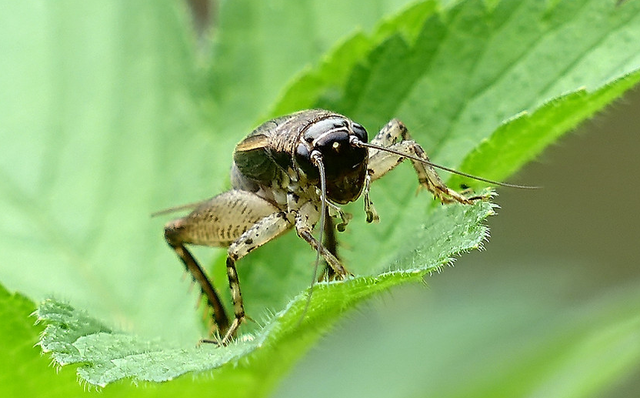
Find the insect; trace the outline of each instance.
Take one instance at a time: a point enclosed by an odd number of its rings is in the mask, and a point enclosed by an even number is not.
[[[370,143],[364,127],[342,115],[327,110],[305,110],[264,122],[236,146],[231,169],[232,189],[197,205],[188,215],[165,224],[164,236],[199,286],[213,312],[213,321],[222,339],[216,342],[221,345],[229,344],[246,318],[236,267],[238,261],[257,248],[293,229],[299,237],[308,243],[327,264],[327,276],[332,279],[345,279],[350,275],[336,255],[334,242],[322,243],[322,232],[327,229],[327,236],[333,236],[333,217],[342,219],[337,230],[344,230],[350,218],[339,207],[363,196],[367,222],[378,221],[378,216],[369,197],[370,184],[384,175],[406,159],[410,160],[417,175],[419,184],[430,191],[442,203],[458,202],[467,205],[485,198],[484,196],[466,196],[448,188],[439,177],[434,168],[439,167],[452,172],[456,171],[432,164],[421,146],[414,141],[403,123],[395,118],[384,126]],[[227,247],[226,269],[233,305],[234,318],[231,322],[211,281],[185,245],[196,245]],[[312,232],[320,222],[320,239],[316,239]],[[510,185],[479,178],[484,181],[500,185]]]

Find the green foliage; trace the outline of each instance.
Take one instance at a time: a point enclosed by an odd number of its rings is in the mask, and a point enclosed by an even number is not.
[[[340,283],[325,283],[317,285],[303,322],[302,316],[308,295],[303,293],[294,298],[283,311],[275,315],[255,337],[246,335],[241,340],[227,347],[218,347],[211,345],[185,348],[158,341],[147,341],[131,335],[112,331],[83,312],[54,300],[47,300],[38,308],[37,317],[49,325],[43,334],[40,343],[46,353],[50,351],[57,364],[81,363],[86,364],[78,370],[79,375],[89,383],[102,386],[125,377],[146,381],[166,381],[189,371],[201,371],[216,368],[226,364],[233,367],[243,358],[252,366],[256,357],[279,357],[279,362],[270,365],[268,372],[276,374],[285,371],[298,356],[300,348],[295,342],[303,341],[311,345],[339,316],[359,302],[400,283],[419,280],[428,272],[435,270],[455,254],[478,246],[485,237],[486,228],[480,224],[492,211],[492,205],[487,202],[472,207],[452,206],[438,210],[432,218],[433,226],[422,231],[419,241],[425,248],[419,247],[399,263],[406,269],[384,273],[375,277],[359,276]]]
[[[45,386],[51,386],[48,396],[62,396],[77,388],[76,378],[72,370],[61,375],[53,371],[49,359],[43,357],[36,346],[39,334],[44,327],[34,324],[35,319],[30,316],[35,309],[35,305],[30,300],[19,294],[11,294],[0,285],[0,314],[2,321],[0,325],[0,351],[3,355],[3,359],[0,363],[0,395],[7,397],[42,394]],[[66,392],[60,394],[61,389]]]
[[[190,36],[188,16],[181,5],[170,1],[32,4],[8,3],[0,19],[0,49],[5,56],[0,65],[0,85],[10,98],[0,110],[0,281],[37,301],[52,293],[65,300],[47,300],[38,308],[38,318],[48,323],[40,344],[60,364],[78,363],[77,373],[87,382],[101,386],[123,378],[145,381],[169,380],[189,371],[216,370],[137,390],[121,380],[103,391],[121,396],[196,394],[214,390],[223,395],[264,396],[335,321],[356,304],[395,285],[416,280],[450,261],[455,254],[480,246],[486,232],[481,221],[493,212],[491,205],[435,207],[425,193],[415,195],[416,179],[410,167],[400,168],[372,188],[372,197],[383,220],[378,225],[364,225],[360,204],[349,209],[356,216],[341,240],[346,265],[357,277],[346,282],[317,285],[306,319],[299,325],[314,254],[291,234],[262,248],[243,261],[239,273],[248,313],[259,322],[243,328],[244,336],[230,348],[192,347],[203,329],[180,277],[180,263],[161,240],[162,220],[148,220],[154,210],[203,198],[224,190],[233,146],[263,118],[303,108],[324,107],[341,112],[366,126],[371,134],[393,116],[402,119],[436,162],[490,178],[506,178],[566,132],[614,100],[640,80],[640,5],[631,1],[619,7],[599,0],[463,2],[445,9],[431,1],[416,4],[382,21],[372,33],[349,32],[357,23],[368,28],[402,2],[292,2],[233,1],[222,4],[212,46],[202,49]],[[32,346],[41,326],[32,327],[32,301],[1,291],[2,339],[16,366],[6,370],[1,386],[15,393],[27,379],[34,395],[72,395],[77,387],[67,369],[57,378]],[[569,352],[552,377],[559,378],[586,363],[581,359],[638,334],[638,321],[629,314],[584,328],[612,330],[610,344]],[[637,363],[637,354],[630,354],[617,368],[587,390],[596,391]],[[219,289],[226,286],[222,264],[223,251],[214,253],[212,273]],[[198,251],[196,255],[204,261],[212,251]]]

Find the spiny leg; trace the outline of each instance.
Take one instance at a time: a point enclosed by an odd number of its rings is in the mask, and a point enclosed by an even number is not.
[[[242,296],[239,283],[237,272],[235,265],[237,259],[235,259],[229,256],[226,261],[226,266],[228,279],[231,292],[234,309],[234,318],[227,332],[224,336],[220,343],[222,345],[227,345],[235,335],[239,327],[245,318],[245,314]]]
[[[278,212],[265,217],[261,220],[257,222],[237,239],[229,248],[226,263],[227,273],[234,309],[234,318],[226,333],[220,342],[221,345],[227,345],[235,335],[239,327],[244,321],[246,317],[236,266],[236,262],[250,252],[276,238],[291,228],[293,224],[286,213],[282,212]]]
[[[336,232],[344,232],[348,224],[352,218],[352,214],[344,212],[339,206],[328,202],[326,212],[328,216],[325,223],[323,244],[329,252],[339,259],[337,252],[337,248],[338,244],[337,239]],[[332,280],[336,279],[336,274],[331,266],[323,258],[324,270],[318,281],[328,280]],[[340,222],[336,221],[339,217]]]
[[[412,139],[405,125],[397,119],[393,119],[386,125],[382,129],[370,143],[416,156],[421,159],[430,161],[423,148]],[[427,164],[411,159],[414,168],[418,176],[419,183],[428,190],[443,203],[457,202],[465,204],[470,204],[485,197],[480,196],[466,197],[447,187],[441,179],[433,167]],[[407,158],[405,158],[396,154],[376,149],[370,149],[369,168],[370,177],[372,181],[380,178]]]
[[[313,249],[320,252],[320,254],[326,262],[333,270],[336,279],[344,279],[350,274],[344,267],[335,255],[332,253],[313,236],[312,232],[313,228],[319,217],[319,210],[312,202],[308,202],[295,212],[295,222],[296,234],[310,244]]]
[[[213,311],[213,320],[216,324],[221,335],[228,335],[229,321],[216,291],[206,274],[185,246],[187,244],[210,246],[228,246],[257,225],[262,225],[264,219],[279,213],[279,209],[271,203],[252,193],[238,190],[231,190],[216,196],[209,200],[201,203],[188,215],[165,224],[165,238],[185,265],[188,271],[199,285]],[[288,229],[293,225],[289,222]]]
[[[185,246],[179,243],[172,243],[167,239],[170,245],[185,265],[188,271],[199,285],[209,304],[213,311],[214,320],[220,334],[224,335],[228,329],[229,325],[229,321],[223,306],[219,297],[213,286],[200,266],[190,252],[186,248]]]

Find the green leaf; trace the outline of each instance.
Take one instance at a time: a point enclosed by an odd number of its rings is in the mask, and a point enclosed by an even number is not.
[[[334,97],[342,91],[354,67],[370,53],[374,47],[391,36],[400,35],[406,40],[412,41],[422,28],[426,19],[434,14],[438,4],[432,0],[424,2],[417,3],[396,15],[382,22],[374,34],[369,36],[361,32],[356,33],[336,46],[322,61],[318,67],[306,71],[293,80],[275,106],[270,112],[271,116],[281,115],[291,113],[301,109],[317,107],[331,109],[330,102],[335,101]]]
[[[400,168],[373,187],[372,195],[383,222],[365,226],[360,208],[351,208],[356,217],[342,238],[341,252],[349,269],[359,276],[350,282],[317,285],[306,320],[298,326],[314,255],[293,233],[251,254],[238,269],[248,312],[258,323],[244,326],[239,343],[226,349],[192,348],[203,329],[180,279],[180,263],[161,240],[162,220],[149,220],[148,214],[163,207],[203,198],[224,190],[233,147],[269,109],[285,110],[313,106],[330,107],[364,124],[372,134],[391,117],[400,117],[435,161],[481,175],[486,158],[507,159],[495,172],[502,179],[557,138],[635,84],[640,63],[640,10],[634,1],[619,7],[597,0],[542,2],[531,0],[494,2],[466,1],[444,11],[432,2],[418,4],[383,22],[374,34],[353,34],[305,75],[300,71],[354,26],[345,22],[377,20],[380,16],[359,4],[286,2],[270,5],[250,1],[224,2],[211,53],[200,53],[190,38],[186,13],[174,2],[113,2],[97,5],[74,2],[38,6],[16,3],[0,17],[0,47],[6,56],[0,64],[0,84],[12,99],[0,111],[0,280],[38,300],[52,292],[72,304],[50,301],[40,309],[40,316],[52,322],[41,344],[62,362],[83,363],[78,370],[85,379],[100,386],[125,376],[138,380],[166,380],[190,370],[208,369],[226,364],[212,374],[204,371],[193,384],[185,376],[162,387],[165,392],[194,391],[212,384],[228,394],[265,395],[301,355],[347,310],[367,297],[401,283],[413,281],[451,259],[452,255],[479,245],[484,234],[481,220],[492,210],[485,204],[470,208],[429,206],[427,194],[415,195],[416,178],[409,166]],[[215,253],[213,277],[221,291],[225,284],[221,250]],[[290,83],[279,104],[271,105],[289,76],[298,73],[298,80]],[[531,125],[555,126],[551,135],[536,134]],[[524,111],[533,115],[526,122],[504,123]],[[97,322],[72,308],[81,308],[105,321]],[[196,255],[205,264],[212,251],[198,251]],[[127,391],[123,383],[116,383],[111,391]],[[495,147],[490,151],[481,145],[486,138]],[[352,13],[339,13],[335,7],[348,7]],[[317,16],[314,7],[328,7]]]
[[[483,220],[493,212],[491,203],[480,203],[472,207],[454,206],[439,209],[433,217],[434,226],[421,232],[420,245],[401,262],[405,269],[388,272],[374,277],[359,276],[343,282],[322,283],[317,285],[303,321],[308,294],[301,293],[289,303],[286,309],[274,315],[256,335],[244,335],[241,339],[226,347],[205,344],[200,347],[185,348],[158,341],[149,341],[124,333],[112,331],[85,313],[59,301],[47,300],[37,310],[38,320],[48,324],[39,343],[45,352],[50,352],[58,364],[82,363],[77,373],[89,383],[102,386],[123,378],[131,378],[141,381],[167,381],[189,371],[204,371],[225,365],[232,368],[243,362],[258,367],[262,372],[255,372],[257,377],[263,373],[283,374],[299,356],[298,345],[301,341],[309,344],[316,340],[345,312],[361,301],[399,284],[419,280],[427,273],[438,269],[441,265],[450,261],[453,255],[479,246],[486,235],[487,229],[482,224]],[[276,365],[264,358],[280,357]]]
[[[429,2],[415,8],[416,19],[427,18],[418,32],[407,36],[405,21],[414,19],[406,17],[390,19],[398,25],[398,31],[383,40],[377,32],[366,44],[358,35],[353,39],[355,52],[368,54],[352,71],[342,86],[332,79],[333,71],[341,69],[341,57],[349,43],[339,46],[318,69],[296,80],[313,94],[312,98],[300,95],[303,107],[326,107],[347,115],[367,127],[371,135],[393,116],[403,120],[416,140],[422,144],[434,162],[489,178],[504,179],[551,143],[621,95],[638,81],[635,73],[640,61],[634,48],[640,50],[640,26],[638,5],[622,9],[596,1],[546,3],[533,1],[500,3],[488,10],[482,2],[462,2],[445,13],[434,15]],[[415,177],[409,167],[396,170],[372,186],[372,197],[383,221],[378,225],[365,225],[359,205],[349,207],[355,217],[346,233],[341,235],[341,256],[355,274],[374,274],[388,266],[409,243],[406,237],[430,222],[422,195],[415,195]],[[281,259],[285,248],[298,247],[304,251],[304,245],[291,236],[272,244],[275,251],[254,253],[251,264],[261,264],[246,270],[243,279],[255,286],[249,294],[256,296],[254,301],[272,309],[273,286],[292,295],[308,282],[303,279],[293,285],[289,263],[304,263],[305,257]],[[278,111],[296,109],[286,93],[276,107]],[[520,122],[502,133],[521,112],[529,112],[526,125]],[[450,185],[455,188],[463,184],[478,187],[479,183],[454,177]],[[480,151],[484,155],[468,165],[464,159]],[[224,265],[221,259],[217,264],[219,278],[224,278]],[[290,86],[294,99],[300,90],[295,83]],[[566,49],[566,37],[571,33],[571,49]],[[573,37],[581,30],[590,31],[583,37]],[[389,31],[387,22],[380,31]],[[495,133],[502,140],[491,139]],[[373,42],[380,43],[367,49]]]
[[[36,347],[40,334],[44,328],[42,325],[35,325],[36,320],[32,315],[36,307],[35,304],[20,294],[9,292],[0,284],[0,316],[2,320],[0,324],[0,351],[4,357],[0,364],[0,395],[7,397],[29,396],[68,397],[70,392],[79,387],[73,369],[67,369],[57,373],[53,371],[50,359],[42,355]]]
[[[163,331],[193,341],[199,334],[187,297],[169,298],[155,290],[184,291],[179,268],[162,268],[164,248],[161,238],[161,221],[149,219],[149,214],[162,206],[162,196],[185,189],[194,178],[209,179],[206,168],[186,164],[181,160],[189,156],[208,158],[213,143],[204,139],[194,146],[194,125],[184,123],[197,114],[185,89],[193,77],[192,54],[187,37],[186,18],[172,2],[137,2],[134,6],[123,1],[94,4],[80,2],[36,4],[31,2],[10,4],[2,15],[2,44],[3,60],[0,86],[11,98],[0,111],[0,139],[3,143],[0,158],[0,233],[3,237],[0,252],[0,277],[9,289],[21,291],[37,302],[54,293],[105,317],[111,322],[151,336]],[[14,15],[22,16],[21,27],[10,33]],[[167,323],[156,311],[170,313],[176,323]]]

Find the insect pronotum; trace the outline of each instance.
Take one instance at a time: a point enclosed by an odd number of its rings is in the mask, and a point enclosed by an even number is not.
[[[188,272],[199,285],[213,313],[214,330],[222,337],[218,340],[203,340],[223,345],[229,344],[246,317],[236,267],[238,261],[252,251],[292,229],[317,252],[316,267],[321,256],[327,265],[327,277],[331,279],[344,279],[350,275],[336,255],[333,218],[328,216],[328,208],[334,209],[341,221],[336,228],[343,231],[350,217],[338,207],[363,197],[367,222],[378,221],[378,216],[369,197],[370,184],[384,175],[406,159],[410,160],[417,175],[419,184],[430,191],[442,203],[457,202],[466,205],[482,200],[485,196],[466,196],[448,188],[439,177],[434,168],[438,168],[497,185],[523,187],[479,178],[431,163],[422,147],[412,139],[405,125],[397,119],[390,120],[369,143],[366,129],[359,124],[342,115],[327,110],[306,110],[264,122],[236,146],[231,169],[232,189],[201,203],[183,206],[175,209],[194,209],[187,216],[168,222],[165,227],[165,239],[184,263]],[[228,247],[226,263],[227,275],[233,303],[234,319],[230,322],[220,299],[210,279],[186,247],[187,244],[209,246]],[[311,232],[320,222],[320,236],[317,240]],[[330,238],[323,243],[322,234]]]

